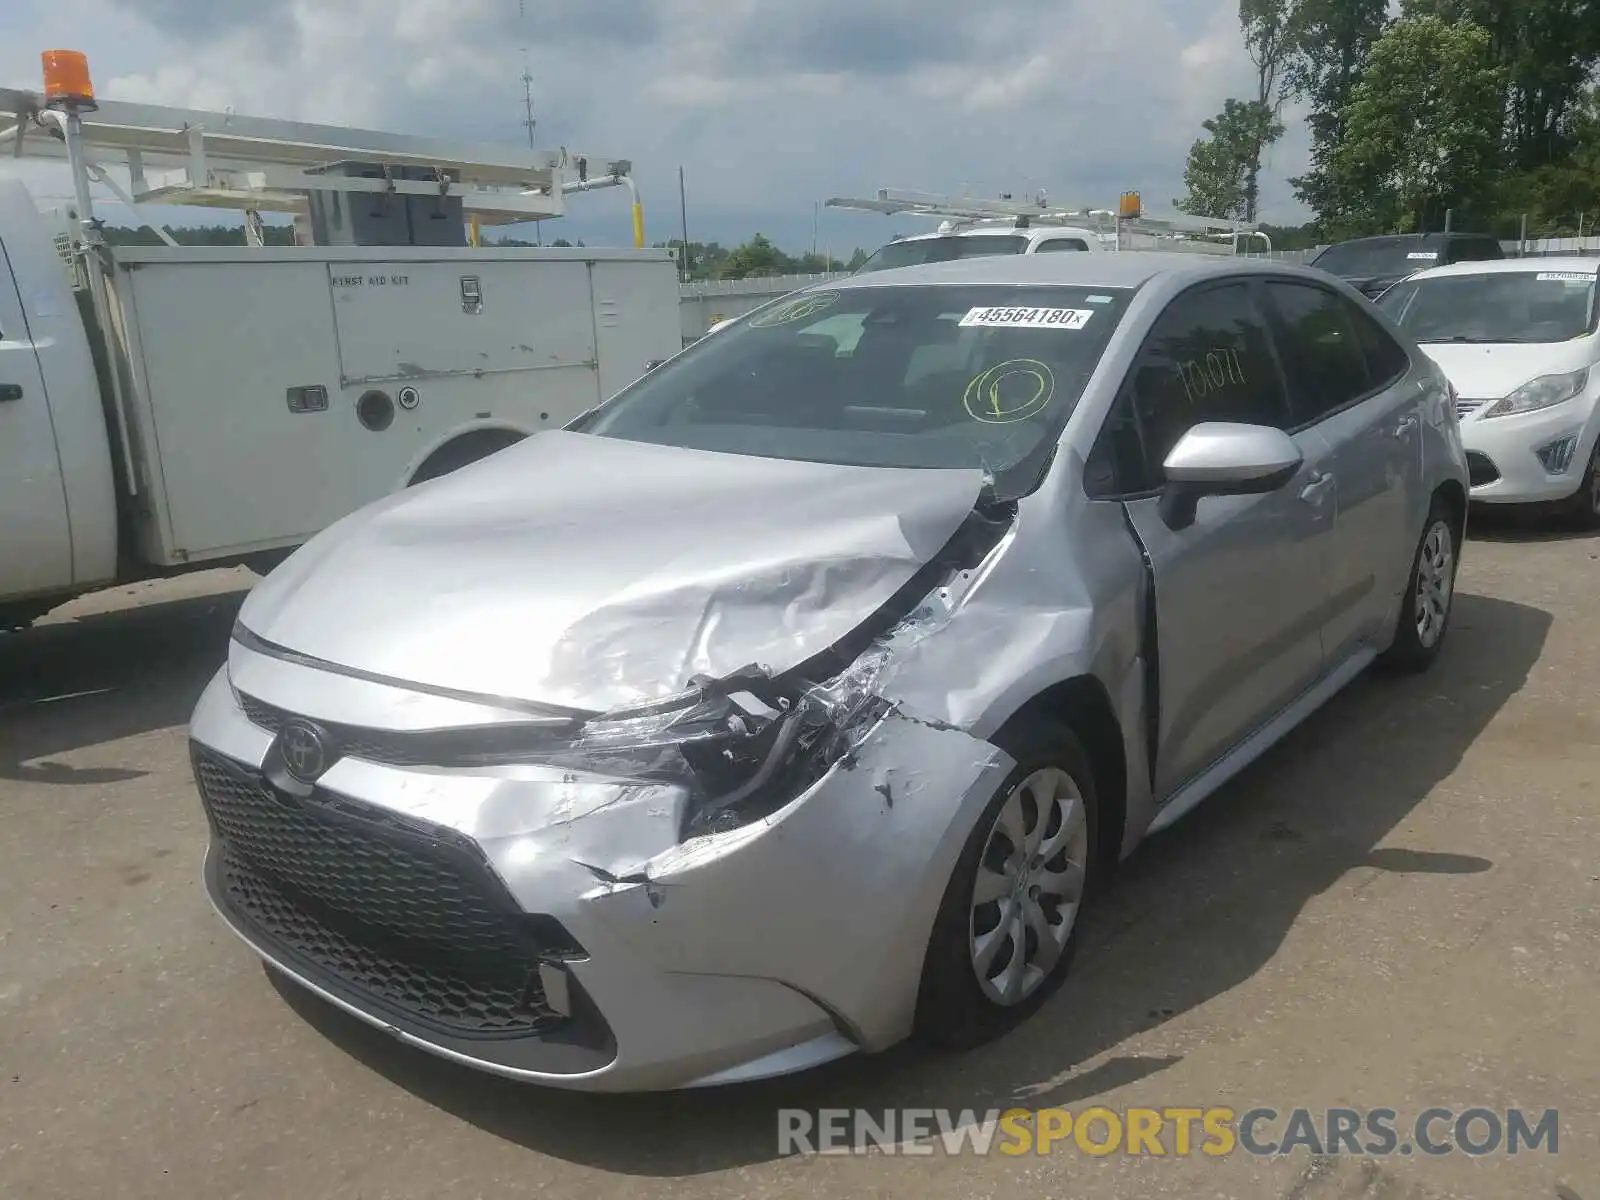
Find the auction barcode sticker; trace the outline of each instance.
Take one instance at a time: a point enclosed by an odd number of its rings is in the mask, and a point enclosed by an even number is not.
[[[1002,307],[977,307],[970,310],[960,321],[961,327],[985,327],[1082,329],[1095,314],[1093,310],[1062,308]]]
[[[1537,273],[1536,281],[1579,281],[1593,283],[1596,276],[1592,273],[1552,271]]]

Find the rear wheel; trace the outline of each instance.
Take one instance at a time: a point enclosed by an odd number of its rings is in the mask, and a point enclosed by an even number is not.
[[[520,442],[525,435],[508,430],[481,430],[466,434],[440,448],[419,467],[410,482],[411,486],[442,477]]]
[[[986,807],[961,854],[944,895],[926,954],[916,1017],[916,1033],[923,1041],[947,1049],[968,1049],[1002,1035],[1034,1013],[1063,982],[1075,947],[1079,912],[1094,880],[1098,825],[1096,794],[1088,759],[1076,737],[1065,728],[1041,720],[997,739],[1018,763]]]
[[[293,553],[293,547],[277,550],[260,552],[249,556],[243,560],[243,565],[259,577],[264,578],[277,568]]]
[[[1431,508],[1415,555],[1394,641],[1381,660],[1384,665],[1400,672],[1416,673],[1428,669],[1437,657],[1447,633],[1454,600],[1459,554],[1456,522],[1447,505],[1436,497]]]
[[[38,618],[44,616],[64,600],[42,601],[22,602],[7,606],[0,607],[0,633],[11,632],[20,632],[30,627]]]

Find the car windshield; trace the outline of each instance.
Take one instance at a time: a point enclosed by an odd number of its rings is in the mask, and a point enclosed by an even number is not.
[[[946,236],[910,239],[888,244],[865,261],[857,274],[960,259],[1023,253],[1027,246],[1027,238],[1015,235],[984,234],[963,236]]]
[[[1329,247],[1310,264],[1334,275],[1346,277],[1397,275],[1439,264],[1441,248],[1436,244],[1429,244],[1415,237],[1393,237],[1368,239]]]
[[[1566,341],[1589,332],[1594,326],[1595,275],[1593,267],[1586,271],[1559,270],[1447,275],[1403,282],[1385,294],[1378,305],[1418,342],[1515,343],[1545,343]]]
[[[801,293],[775,303],[697,343],[570,427],[581,432],[658,444],[776,458],[900,468],[983,468],[991,473],[995,496],[1012,499],[1035,487],[1056,441],[1126,310],[1132,289],[987,286],[859,286]]]

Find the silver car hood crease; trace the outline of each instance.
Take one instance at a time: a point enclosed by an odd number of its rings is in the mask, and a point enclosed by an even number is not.
[[[558,431],[547,432],[450,476],[372,504],[320,534],[255,587],[240,613],[241,625],[267,643],[360,672],[456,692],[599,712],[685,692],[697,677],[721,678],[752,664],[780,674],[829,648],[874,614],[947,544],[973,510],[985,480],[982,471],[865,468],[694,451]]]

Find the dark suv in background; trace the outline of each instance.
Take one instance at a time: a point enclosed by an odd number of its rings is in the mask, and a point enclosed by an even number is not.
[[[1500,242],[1490,235],[1463,233],[1435,233],[1370,237],[1334,244],[1325,249],[1309,264],[1344,280],[1374,299],[1396,283],[1417,271],[1461,262],[1503,259],[1504,255]]]

